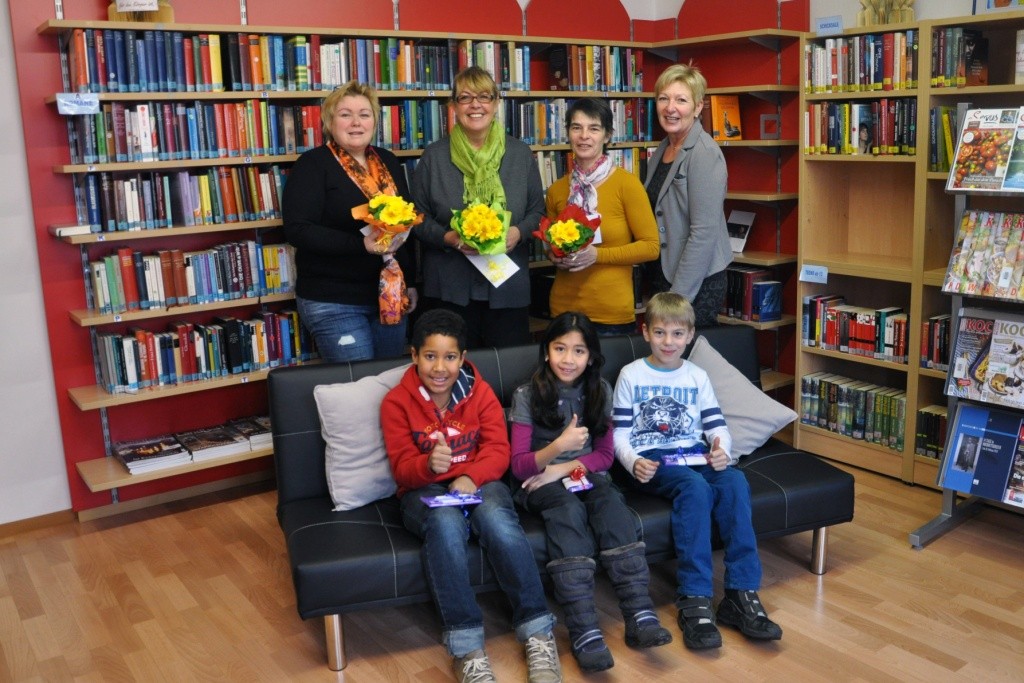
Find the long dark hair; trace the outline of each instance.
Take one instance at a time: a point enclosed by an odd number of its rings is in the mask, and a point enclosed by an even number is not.
[[[590,319],[582,313],[569,311],[561,314],[550,322],[540,344],[538,365],[531,377],[531,413],[535,422],[548,429],[558,429],[564,426],[564,420],[558,409],[558,380],[551,369],[547,359],[550,342],[574,331],[580,333],[590,353],[588,364],[578,381],[581,385],[584,402],[584,414],[578,416],[581,423],[586,425],[594,437],[603,436],[609,428],[610,416],[605,413],[607,398],[605,386],[601,379],[601,372],[605,359],[601,351],[599,337]]]

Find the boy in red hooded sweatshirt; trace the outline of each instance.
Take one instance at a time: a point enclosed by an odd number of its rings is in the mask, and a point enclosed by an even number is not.
[[[528,541],[518,521],[510,491],[501,478],[510,465],[510,449],[503,410],[491,387],[479,376],[473,364],[465,359],[466,327],[462,318],[454,312],[437,308],[421,315],[412,332],[412,365],[381,405],[381,424],[406,527],[423,540],[422,553],[424,569],[443,626],[442,640],[453,659],[453,670],[458,681],[495,681],[484,647],[483,618],[470,583],[468,560],[468,540],[475,537],[513,609],[513,622],[517,638],[525,644],[530,683],[554,683],[562,679],[552,628],[555,619],[548,609],[538,570]],[[426,500],[450,493],[477,494],[483,501],[475,505],[431,507]]]

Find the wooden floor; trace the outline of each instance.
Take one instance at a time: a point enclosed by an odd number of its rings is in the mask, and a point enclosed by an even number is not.
[[[327,669],[321,619],[303,623],[296,614],[282,538],[274,516],[275,492],[251,489],[86,523],[69,523],[0,539],[0,681],[354,681],[451,681],[448,660],[437,640],[438,626],[430,605],[351,614],[344,618],[350,664],[338,674]],[[765,574],[762,598],[786,634],[779,643],[755,644],[726,629],[722,650],[700,654],[685,651],[674,621],[672,563],[653,568],[652,590],[661,617],[677,637],[673,644],[647,652],[632,651],[622,644],[620,620],[607,582],[598,584],[602,623],[617,663],[611,671],[588,677],[592,681],[722,680],[737,683],[756,681],[1024,681],[1024,517],[991,508],[921,551],[909,548],[907,534],[937,513],[939,495],[857,470],[856,520],[831,530],[829,572],[821,578],[808,573],[809,533],[761,543]],[[510,634],[507,614],[498,595],[482,596],[487,622],[487,646],[500,681],[526,680],[521,648]],[[557,632],[567,682],[583,679],[567,651],[565,630]]]

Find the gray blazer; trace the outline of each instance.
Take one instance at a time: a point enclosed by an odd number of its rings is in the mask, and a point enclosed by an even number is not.
[[[671,290],[693,301],[704,278],[724,270],[733,259],[724,210],[724,201],[727,188],[727,170],[723,153],[711,136],[695,123],[672,164],[664,185],[660,190],[654,207],[661,243],[660,263],[665,277],[671,284]],[[666,138],[658,147],[649,163],[645,186],[649,185],[657,167],[670,144]]]
[[[528,264],[530,233],[537,229],[545,210],[544,195],[536,162],[529,147],[518,139],[506,135],[506,149],[499,171],[512,224],[518,226],[522,236],[521,241],[508,255],[521,269],[498,288],[493,287],[461,253],[444,245],[444,235],[449,229],[453,209],[463,209],[464,178],[462,172],[452,163],[449,139],[445,138],[428,145],[416,167],[410,185],[414,204],[424,215],[424,221],[412,231],[422,244],[423,295],[463,306],[474,300],[488,301],[491,308],[513,308],[527,306],[531,303]]]

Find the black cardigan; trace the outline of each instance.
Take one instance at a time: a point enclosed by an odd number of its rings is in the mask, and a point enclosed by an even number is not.
[[[352,218],[350,209],[367,201],[361,190],[348,176],[328,147],[323,145],[302,154],[292,167],[285,184],[283,200],[283,220],[286,239],[296,247],[297,295],[309,300],[354,305],[378,305],[379,275],[383,264],[382,257],[366,252],[360,230],[365,224]],[[391,152],[373,147],[393,177],[399,195],[411,201],[404,169]],[[415,254],[410,240],[398,250],[397,257],[408,284],[412,286],[415,273]]]

